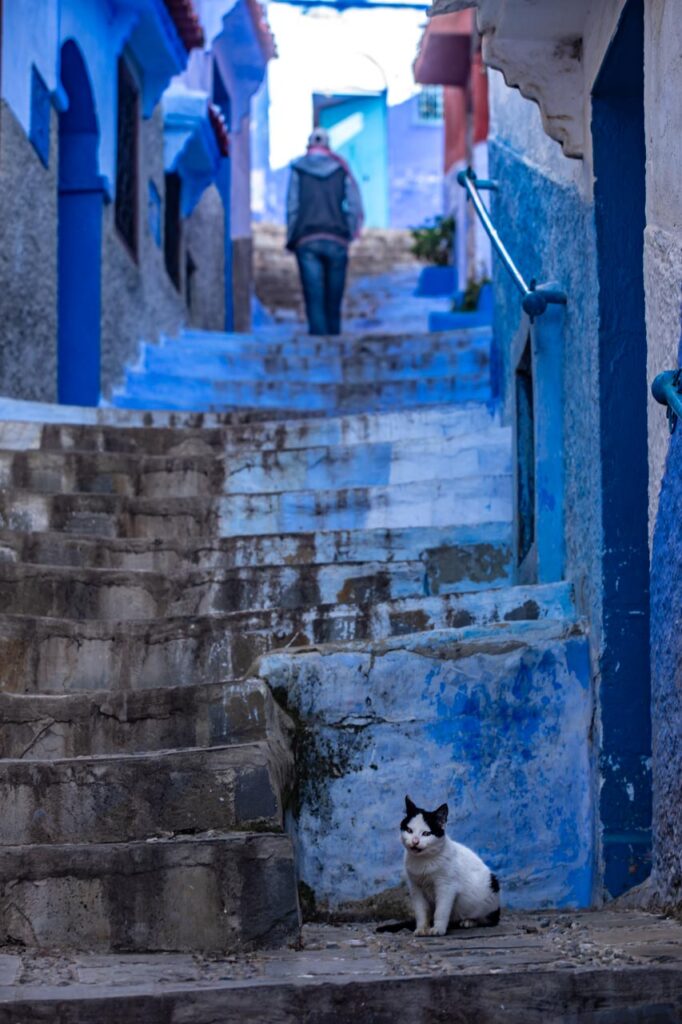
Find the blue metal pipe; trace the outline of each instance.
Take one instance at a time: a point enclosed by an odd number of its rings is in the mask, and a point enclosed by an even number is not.
[[[459,172],[456,180],[466,191],[486,233],[522,297],[522,309],[533,319],[543,314],[549,304],[566,304],[567,298],[564,292],[545,285],[537,285],[535,281],[526,282],[500,237],[481,198],[479,190],[498,190],[498,182],[477,178],[474,170],[470,167]]]
[[[655,378],[651,386],[652,395],[658,403],[667,406],[667,416],[671,434],[675,430],[678,419],[682,418],[682,368],[675,371],[664,371]]]

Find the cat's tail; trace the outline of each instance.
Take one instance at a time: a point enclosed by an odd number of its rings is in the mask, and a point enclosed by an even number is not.
[[[387,924],[376,927],[376,933],[396,933],[403,930],[416,931],[416,919],[406,919],[401,921],[387,923]]]

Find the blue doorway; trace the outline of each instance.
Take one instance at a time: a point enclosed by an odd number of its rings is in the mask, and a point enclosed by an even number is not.
[[[599,269],[599,374],[602,522],[603,549],[601,558],[603,602],[600,702],[602,736],[600,810],[606,890],[614,897],[645,878],[650,869],[651,786],[650,779],[651,733],[649,642],[649,565],[648,542],[647,358],[643,264],[645,216],[644,37],[643,0],[628,0],[593,89],[592,122],[595,182],[595,220]]]
[[[81,52],[73,40],[68,40],[61,50],[61,81],[68,103],[59,120],[58,239],[58,399],[62,404],[97,405],[100,395],[101,265],[103,188],[98,169],[99,130],[91,84]]]
[[[388,169],[387,108],[386,91],[376,94],[365,94],[354,96],[314,96],[314,111],[316,123],[328,130],[331,138],[331,145],[347,162],[359,185],[365,213],[365,223],[367,227],[384,228],[388,223]]]

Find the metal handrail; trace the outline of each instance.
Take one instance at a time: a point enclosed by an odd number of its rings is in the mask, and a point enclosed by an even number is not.
[[[682,418],[682,368],[675,371],[664,371],[655,378],[651,386],[652,394],[656,401],[667,407],[667,417],[671,434],[675,430],[678,419]]]
[[[490,240],[522,297],[522,308],[532,319],[543,314],[549,304],[567,304],[567,294],[548,285],[538,285],[533,278],[528,284],[517,267],[494,226],[480,194],[479,190],[498,190],[498,183],[492,180],[478,179],[472,167],[458,172],[457,181],[465,189]]]

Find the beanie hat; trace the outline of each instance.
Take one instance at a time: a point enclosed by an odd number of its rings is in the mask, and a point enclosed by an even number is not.
[[[328,131],[325,129],[317,126],[310,135],[308,139],[308,147],[319,146],[329,148],[330,144],[330,137]]]

